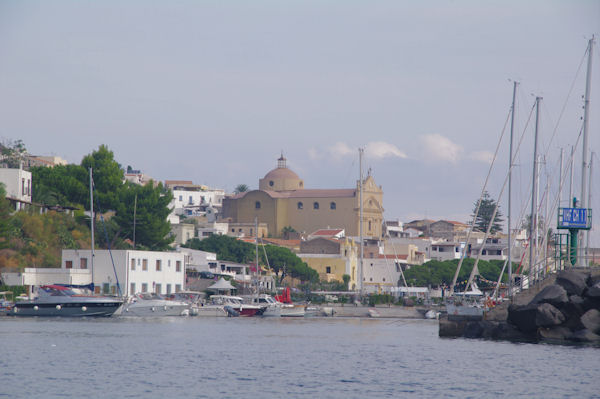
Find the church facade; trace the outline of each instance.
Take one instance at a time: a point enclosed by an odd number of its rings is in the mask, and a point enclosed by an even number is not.
[[[234,223],[252,223],[257,217],[259,222],[268,224],[269,236],[280,237],[283,233],[283,228],[290,227],[300,233],[308,234],[322,228],[344,228],[347,236],[358,237],[360,233],[360,189],[358,180],[356,188],[342,189],[306,189],[302,179],[286,166],[286,160],[282,155],[278,160],[277,168],[270,171],[259,181],[259,189],[224,198],[222,212],[222,217]],[[381,187],[377,186],[372,176],[368,175],[363,184],[363,236],[367,238],[380,238],[382,233],[383,213],[383,192]]]

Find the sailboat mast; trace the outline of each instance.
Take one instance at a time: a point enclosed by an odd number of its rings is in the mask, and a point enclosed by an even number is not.
[[[518,82],[514,81],[513,84],[513,93],[511,117],[510,143],[509,146],[509,162],[508,195],[508,214],[507,218],[508,232],[508,278],[509,282],[508,287],[508,294],[510,299],[512,296],[512,251],[511,213],[512,191],[512,174],[513,158],[513,135],[514,129],[515,109],[516,91]]]
[[[537,174],[538,170],[538,157],[537,153],[538,147],[539,113],[539,105],[542,98],[538,96],[536,99],[536,123],[535,127],[533,171],[532,194],[530,222],[530,236],[529,259],[528,275],[529,287],[532,287],[534,269],[533,271],[535,259],[534,255],[535,251],[534,245],[537,241],[537,239],[534,240],[534,235],[537,236],[537,182],[538,178]]]
[[[591,84],[592,62],[593,46],[595,39],[593,35],[588,44],[588,58],[586,82],[586,87],[584,107],[583,135],[582,156],[582,172],[581,195],[581,208],[588,208],[587,199],[588,169],[589,169],[588,160],[588,147],[589,125],[589,112],[590,104]],[[587,262],[583,257],[579,257],[578,266],[585,266]],[[584,232],[586,236],[589,236],[589,232]],[[584,253],[587,253],[587,245],[584,251]],[[586,240],[586,246],[588,241]]]
[[[591,152],[590,161],[589,171],[588,202],[588,206],[591,206],[592,194],[592,179],[593,161],[595,154],[595,152]],[[590,236],[589,232],[588,230],[586,237],[586,250],[585,254],[586,264],[589,268],[589,256]]]
[[[258,220],[256,216],[255,219],[255,235],[256,233],[255,242],[255,251],[256,271],[256,295],[257,299],[256,304],[258,304],[259,286],[259,277],[258,250]]]
[[[364,250],[363,227],[363,178],[362,159],[364,150],[361,148],[359,148],[359,228],[360,250],[360,275],[359,273],[360,281],[360,294],[361,300],[363,295],[363,268]]]
[[[95,291],[94,282],[94,261],[95,253],[94,222],[93,199],[93,184],[92,169],[90,166],[89,170],[89,174],[90,196],[90,208],[91,244],[91,281],[94,292]]]

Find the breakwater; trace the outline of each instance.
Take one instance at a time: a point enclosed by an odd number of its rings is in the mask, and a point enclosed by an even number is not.
[[[510,304],[506,303],[487,313],[482,321],[450,320],[441,317],[439,324],[439,337],[455,337],[478,338],[527,342],[582,343],[600,344],[600,270],[579,270],[571,269],[552,276],[537,287],[518,294]]]

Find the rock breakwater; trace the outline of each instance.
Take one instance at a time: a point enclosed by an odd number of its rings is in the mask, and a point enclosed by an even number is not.
[[[526,304],[511,304],[508,308],[506,320],[492,321],[488,320],[474,321],[450,321],[446,319],[440,319],[439,336],[445,336],[533,342],[578,343],[588,343],[600,345],[600,275],[588,271],[568,270],[559,272],[554,283],[545,287]]]

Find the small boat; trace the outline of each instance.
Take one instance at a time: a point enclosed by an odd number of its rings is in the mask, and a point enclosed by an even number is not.
[[[122,316],[145,317],[180,316],[188,316],[190,313],[190,304],[183,301],[175,300],[169,300],[155,293],[138,293],[130,298],[123,308]]]
[[[78,294],[74,289],[59,285],[44,285],[37,289],[36,295],[33,299],[19,302],[14,305],[10,314],[16,316],[34,316],[57,317],[106,317],[111,316],[120,308],[123,303],[122,299],[111,297]]]
[[[11,311],[14,306],[14,302],[10,299],[9,300],[9,296],[12,297],[13,293],[10,291],[2,291],[4,292],[0,292],[0,316],[2,315],[6,315],[10,314]]]
[[[283,304],[275,300],[271,295],[265,294],[261,294],[257,296],[255,295],[244,296],[244,302],[250,304],[259,306],[263,308],[262,316],[267,317],[278,317],[282,316],[282,310]]]
[[[211,295],[207,303],[201,304],[198,308],[198,316],[229,317],[233,317],[237,316],[248,317],[262,315],[266,308],[251,304],[245,304],[241,297],[225,295]]]
[[[438,319],[440,314],[440,312],[438,312],[432,309],[431,309],[424,313],[425,320],[426,319]]]
[[[372,308],[370,309],[368,309],[368,316],[372,318],[377,318],[381,317],[381,315],[376,309]]]

